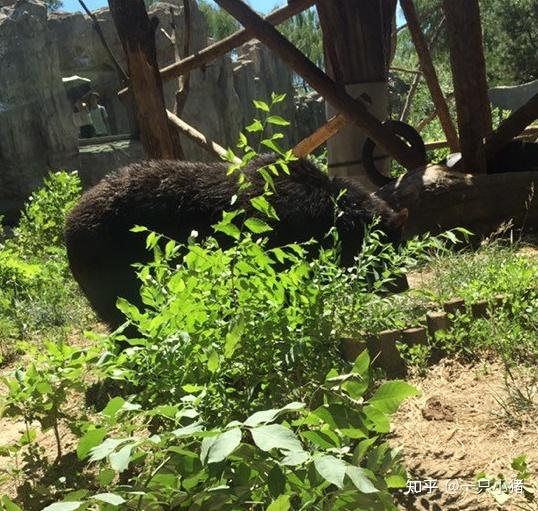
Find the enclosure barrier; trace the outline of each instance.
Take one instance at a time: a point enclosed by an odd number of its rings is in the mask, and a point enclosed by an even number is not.
[[[450,333],[453,327],[453,318],[470,312],[471,321],[492,318],[496,312],[503,311],[508,314],[512,314],[511,303],[515,297],[497,293],[491,300],[480,300],[468,303],[462,298],[456,297],[443,303],[441,307],[432,304],[432,310],[427,311],[422,321],[417,321],[415,325],[400,329],[388,329],[375,334],[363,332],[354,337],[341,337],[339,346],[342,357],[345,361],[353,363],[363,350],[368,350],[374,366],[383,369],[389,377],[397,377],[404,376],[407,372],[408,364],[398,348],[399,342],[407,347],[420,346],[432,346],[429,358],[429,363],[436,363],[448,353],[432,343],[439,332]],[[522,296],[528,296],[538,291],[534,288],[523,291]]]

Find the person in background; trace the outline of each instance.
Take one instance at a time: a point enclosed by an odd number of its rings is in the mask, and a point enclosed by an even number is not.
[[[89,109],[93,125],[95,128],[95,136],[106,136],[110,134],[110,131],[108,119],[108,114],[105,107],[99,104],[100,96],[98,92],[92,92],[89,96]]]
[[[92,121],[88,104],[81,98],[75,102],[74,107],[73,116],[75,125],[79,128],[79,137],[82,139],[90,138],[95,136],[96,131]]]

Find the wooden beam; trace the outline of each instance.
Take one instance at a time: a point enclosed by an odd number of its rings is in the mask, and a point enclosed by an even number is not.
[[[409,169],[418,167],[424,164],[421,155],[412,150],[369,112],[362,102],[356,101],[347,94],[343,86],[336,83],[332,80],[274,28],[271,24],[261,18],[247,5],[240,0],[215,0],[218,4],[226,10],[247,28],[251,29],[258,39],[273,51],[297,73],[301,76],[336,109],[343,113],[348,122],[353,122],[364,130],[367,135],[405,167]]]
[[[516,136],[515,139],[523,139],[538,136],[538,126],[530,126],[525,129]],[[425,146],[426,150],[429,151],[449,147],[447,140],[440,140],[426,143]],[[496,151],[487,154],[493,156]],[[502,149],[502,145],[498,150]]]
[[[343,114],[339,113],[331,118],[313,133],[298,143],[292,150],[295,156],[300,157],[304,157],[311,153],[337,133],[345,126],[349,123]]]
[[[411,112],[412,103],[417,91],[420,84],[422,78],[422,74],[416,74],[413,80],[400,115],[400,121],[407,122]]]
[[[217,143],[209,139],[202,133],[195,129],[173,113],[167,110],[167,116],[170,124],[182,134],[194,142],[200,147],[219,159],[227,159],[227,151]],[[235,158],[234,163],[241,163],[241,159]]]
[[[417,124],[416,129],[419,133],[436,118],[438,114],[437,110],[434,109],[434,110]],[[454,99],[454,93],[452,92],[446,95],[446,101],[448,102]]]
[[[417,75],[417,74],[422,75],[422,71],[418,69],[409,69],[396,66],[390,66],[389,71],[405,73]]]
[[[487,137],[486,144],[486,153],[488,157],[493,156],[496,152],[500,150],[511,140],[522,132],[524,133],[528,130],[524,129],[538,118],[538,93],[524,105],[514,112],[500,124],[496,131]]]
[[[459,151],[459,139],[454,125],[452,121],[447,103],[442,92],[432,59],[429,48],[421,28],[417,12],[414,5],[413,0],[400,0],[400,4],[405,15],[410,33],[418,55],[420,66],[422,70],[432,98],[439,116],[442,128],[453,152]],[[443,21],[436,30],[438,36]]]
[[[216,60],[222,56],[252,39],[256,36],[248,29],[244,28],[196,53],[180,61],[165,67],[161,71],[161,76],[163,81],[167,81],[204,66]],[[277,25],[298,14],[312,6],[316,0],[292,0],[285,6],[269,14],[265,19],[273,25]],[[118,94],[120,98],[129,92],[129,88],[124,88]]]
[[[464,171],[471,173],[486,173],[486,158],[483,140],[491,131],[491,110],[487,92],[486,70],[483,49],[480,15],[480,10],[478,0],[443,0],[443,6],[447,22],[450,56],[458,117],[458,122]]]
[[[140,131],[140,138],[148,157],[158,159],[175,159],[176,153],[167,119],[162,83],[158,69],[155,39],[156,24],[149,19],[143,0],[109,0],[111,14],[127,58],[129,72],[137,120]]]

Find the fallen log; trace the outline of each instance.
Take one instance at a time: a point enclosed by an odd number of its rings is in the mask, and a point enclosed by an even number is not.
[[[384,199],[396,210],[407,208],[409,212],[409,220],[404,233],[405,239],[428,232],[435,234],[457,227],[465,227],[477,235],[486,235],[495,231],[504,223],[511,221],[516,228],[534,229],[538,227],[538,201],[534,196],[534,191],[538,184],[538,172],[515,172],[491,175],[473,175],[456,172],[441,166],[431,166],[409,172],[397,180],[377,190],[376,195]]]

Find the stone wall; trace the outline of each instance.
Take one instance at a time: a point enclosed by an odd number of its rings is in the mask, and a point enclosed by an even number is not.
[[[72,117],[72,107],[62,84],[61,77],[76,75],[92,79],[92,88],[101,94],[102,102],[109,112],[114,133],[131,133],[131,124],[126,106],[116,97],[121,85],[119,76],[97,36],[90,18],[80,13],[48,12],[41,0],[0,0],[12,4],[0,8],[0,58],[3,66],[0,75],[0,214],[16,211],[49,170],[63,168],[80,170],[86,183],[91,183],[105,171],[109,171],[124,163],[141,159],[140,144],[129,144],[119,149],[121,154],[114,155],[115,148],[109,145],[105,152],[84,148],[79,154],[76,129]],[[225,147],[235,147],[240,129],[251,123],[257,113],[251,101],[258,99],[269,102],[271,92],[286,93],[288,98],[274,111],[292,123],[283,145],[293,144],[318,126],[321,103],[315,101],[303,101],[297,110],[294,101],[293,75],[290,70],[260,43],[254,41],[191,74],[191,86],[183,117],[189,123]],[[171,8],[181,41],[184,26],[182,0],[154,3],[149,14],[159,18],[159,27],[171,32]],[[105,37],[118,61],[126,68],[125,58],[108,9],[94,11]],[[207,25],[195,1],[191,0],[192,37],[191,52],[197,52],[208,45]],[[164,66],[174,62],[174,49],[169,40],[158,29],[157,42],[159,65]],[[186,156],[190,160],[208,160],[211,156],[188,140],[182,139]],[[172,110],[178,82],[172,79],[164,87],[167,107]]]
[[[76,165],[78,147],[75,127],[72,121],[71,109],[61,81],[60,63],[57,48],[47,28],[47,11],[43,3],[32,1],[19,1],[14,6],[0,7],[0,215],[5,214],[9,217],[18,209],[24,200],[39,184],[50,169]]]

